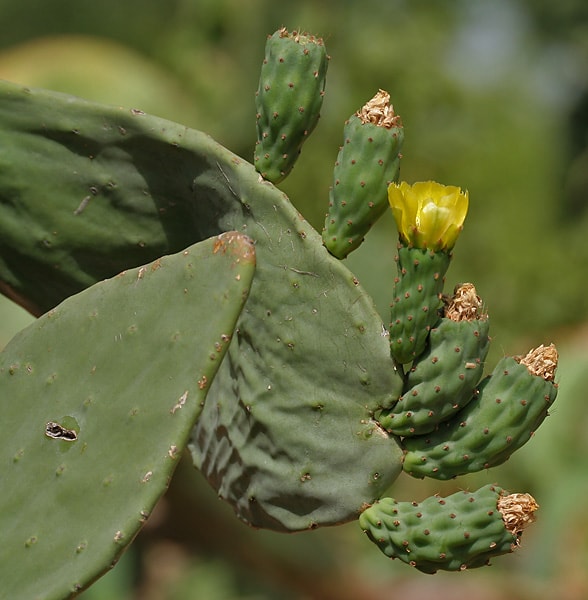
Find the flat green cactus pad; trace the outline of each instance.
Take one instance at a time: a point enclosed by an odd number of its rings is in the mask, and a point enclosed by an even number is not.
[[[4,435],[0,438],[0,576],[3,597],[24,600],[64,598],[88,585],[113,563],[131,541],[164,491],[187,442],[189,432],[202,408],[207,390],[220,364],[251,283],[255,265],[254,247],[246,236],[228,233],[98,284],[60,304],[16,336],[0,356],[0,402]]]
[[[193,433],[191,447],[195,462],[221,496],[230,502],[243,520],[255,526],[281,530],[297,530],[344,522],[357,518],[364,504],[378,498],[400,474],[402,453],[394,437],[387,434],[371,417],[379,404],[392,404],[399,392],[400,378],[395,376],[388,350],[388,343],[363,291],[342,278],[346,273],[325,253],[304,251],[308,241],[299,231],[275,229],[270,220],[262,220],[267,226],[270,244],[277,254],[288,248],[290,265],[260,262],[252,288],[258,302],[248,302],[239,320],[237,332],[211,389],[205,407]]]
[[[373,303],[349,270],[327,252],[318,233],[297,212],[283,193],[260,177],[254,167],[198,131],[133,110],[98,105],[58,94],[0,83],[0,279],[4,293],[38,313],[96,281],[224,231],[238,230],[255,240],[257,263],[255,280],[228,357],[213,384],[201,423],[192,438],[194,459],[214,487],[248,523],[288,531],[355,519],[363,504],[378,498],[400,472],[401,450],[371,419],[376,410],[390,406],[398,397],[403,385],[390,357],[387,337]]]

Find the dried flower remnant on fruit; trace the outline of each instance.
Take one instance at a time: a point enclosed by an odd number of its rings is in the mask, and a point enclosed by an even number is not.
[[[295,30],[289,33],[286,27],[283,27],[278,30],[279,38],[289,38],[300,44],[311,43],[323,46],[324,42],[322,38],[306,32],[302,32]]]
[[[542,345],[528,352],[526,356],[522,357],[514,357],[519,363],[525,365],[531,374],[541,377],[547,381],[553,382],[554,380],[558,362],[558,353],[554,343],[547,346]]]
[[[466,283],[456,286],[453,297],[448,300],[445,310],[445,317],[457,322],[461,321],[486,320],[487,316],[483,309],[483,303],[481,299],[477,294],[475,286],[470,283]]]
[[[376,95],[364,105],[361,109],[357,111],[356,116],[364,123],[370,123],[388,129],[395,127],[402,127],[402,121],[399,115],[395,114],[394,108],[390,103],[390,96],[388,92],[380,89]]]
[[[535,511],[540,507],[530,494],[520,493],[506,495],[501,495],[497,502],[497,507],[502,516],[506,529],[515,536],[519,536],[525,528],[535,521]]]

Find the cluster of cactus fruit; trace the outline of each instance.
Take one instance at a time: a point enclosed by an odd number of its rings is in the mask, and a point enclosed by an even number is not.
[[[509,494],[497,486],[405,503],[385,496],[400,472],[443,480],[500,465],[532,437],[555,399],[556,347],[543,345],[522,357],[504,357],[489,376],[482,377],[489,346],[489,317],[472,283],[457,286],[452,297],[444,296],[445,275],[468,209],[468,193],[432,182],[398,183],[404,129],[383,89],[345,122],[322,234],[316,233],[275,186],[287,176],[320,116],[328,59],[322,39],[282,28],[268,38],[256,100],[258,137],[253,166],[200,133],[137,111],[102,106],[50,92],[0,84],[0,291],[40,318],[11,341],[0,357],[0,396],[7,434],[0,443],[3,484],[0,499],[4,543],[0,555],[3,582],[11,598],[59,598],[77,594],[111,566],[133,538],[166,487],[180,454],[187,447],[196,466],[245,523],[278,531],[303,530],[355,520],[384,553],[426,572],[474,568],[516,548],[538,505],[529,494]],[[342,263],[389,205],[398,227],[397,265],[388,330],[355,277]]]

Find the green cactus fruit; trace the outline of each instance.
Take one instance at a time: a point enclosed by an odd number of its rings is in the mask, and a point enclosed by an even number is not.
[[[451,254],[444,251],[433,252],[426,249],[410,247],[400,244],[397,257],[398,276],[394,282],[393,301],[391,305],[390,342],[391,355],[398,364],[410,363],[424,351],[431,328],[439,322],[442,305],[442,295],[445,275],[451,261]]]
[[[526,443],[548,414],[548,410],[556,398],[557,385],[553,382],[557,365],[557,350],[551,345],[546,347],[542,346],[531,351],[523,358],[506,357],[500,360],[492,374],[484,379],[477,388],[474,399],[450,420],[440,424],[433,433],[403,439],[406,451],[403,468],[411,475],[421,478],[425,476],[444,480],[460,475],[480,471],[503,463],[518,449]]]
[[[362,505],[380,497],[401,471],[402,449],[372,418],[376,412],[393,404],[401,393],[402,379],[395,370],[382,321],[371,299],[348,268],[325,250],[320,235],[309,225],[280,190],[260,177],[254,167],[202,133],[137,111],[100,105],[53,93],[0,82],[0,276],[14,299],[45,310],[95,281],[169,253],[176,252],[197,241],[230,230],[242,231],[255,241],[256,271],[249,298],[239,319],[230,350],[212,384],[201,420],[207,423],[192,435],[192,453],[212,485],[249,524],[288,531],[356,519]]]
[[[295,31],[290,34],[285,28],[281,28],[268,38],[256,98],[257,122],[257,139],[254,156],[255,167],[263,178],[277,184],[289,174],[298,158],[302,145],[317,125],[323,100],[328,60],[325,46],[321,38]]]
[[[346,122],[344,129],[344,142],[338,154],[333,173],[333,184],[330,190],[329,207],[323,232],[323,241],[331,253],[341,260],[361,244],[366,233],[388,208],[388,185],[399,179],[400,155],[404,134],[401,120],[390,104],[390,96],[385,90],[380,91]]]
[[[227,350],[239,314],[246,299],[255,268],[255,251],[250,239],[239,233],[227,233],[99,283],[62,303],[15,336],[0,355],[0,400],[4,433],[0,440],[1,473],[0,502],[0,578],[5,599],[59,599],[73,596],[111,567],[139,530],[164,492],[185,448],[190,431],[202,408],[208,388]]]
[[[444,309],[444,317],[431,331],[426,350],[413,364],[407,375],[404,391],[397,404],[390,411],[384,410],[378,418],[380,425],[388,431],[401,436],[410,436],[428,433],[434,430],[437,424],[450,418],[471,400],[475,388],[481,377],[485,360],[489,347],[489,321],[474,287],[470,282],[457,287],[452,298]]]
[[[359,519],[359,524],[385,555],[393,559],[397,558],[423,572],[433,574],[439,570],[458,571],[487,565],[491,558],[514,551],[519,546],[522,532],[534,519],[534,512],[539,508],[533,497],[528,494],[509,494],[496,486],[488,485],[473,493],[461,491],[445,498],[432,496],[419,503],[413,502],[399,502],[391,498],[383,498],[363,512]]]

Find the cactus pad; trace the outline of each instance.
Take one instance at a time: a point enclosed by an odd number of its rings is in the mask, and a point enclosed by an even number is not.
[[[534,349],[523,358],[504,357],[497,365],[492,374],[483,380],[478,387],[474,399],[450,420],[440,424],[433,433],[404,439],[406,451],[403,469],[417,478],[426,476],[438,479],[448,479],[460,475],[475,472],[501,464],[509,458],[511,454],[526,443],[545,418],[557,394],[557,386],[553,381],[557,364],[557,353],[555,347],[551,346]]]
[[[399,178],[400,156],[404,133],[400,117],[395,114],[387,92],[380,90],[374,97],[346,122],[344,129],[344,141],[338,155],[333,174],[333,184],[330,191],[329,207],[323,232],[323,241],[331,253],[338,258],[344,258],[361,244],[366,233],[388,208],[388,185]]]
[[[210,482],[247,522],[257,526],[291,530],[355,519],[362,505],[379,497],[402,470],[399,444],[373,421],[373,413],[392,404],[400,395],[402,380],[394,368],[380,315],[352,273],[323,247],[321,236],[304,220],[281,191],[261,179],[255,168],[198,131],[138,112],[98,105],[63,95],[1,83],[0,90],[0,277],[12,298],[45,311],[61,299],[105,277],[224,231],[243,231],[256,242],[256,274],[230,350],[209,392],[212,407],[201,415],[202,424],[193,435],[193,454]],[[38,201],[55,188],[50,204]]]
[[[201,410],[209,386],[228,347],[236,320],[247,296],[255,266],[255,252],[250,240],[241,234],[228,233],[100,283],[67,300],[16,335],[0,356],[0,396],[3,426],[8,433],[0,441],[0,456],[2,460],[0,578],[5,598],[66,598],[88,585],[114,562],[134,537],[165,489],[188,440],[189,432]]]
[[[372,541],[377,544],[382,552],[390,558],[397,558],[425,573],[434,573],[438,570],[455,571],[484,566],[493,557],[511,552],[518,546],[523,529],[533,521],[533,514],[538,507],[534,499],[528,494],[507,494],[499,487],[488,485],[475,492],[458,492],[446,498],[430,497],[421,502],[399,502],[391,498],[384,498],[362,513],[358,522]]]
[[[328,60],[325,47],[322,39],[298,32],[289,33],[284,27],[268,38],[256,98],[257,120],[257,139],[254,158],[255,167],[264,178],[274,183],[279,183],[289,174],[298,158],[302,145],[314,129],[318,121],[323,100]]]
[[[280,530],[302,530],[356,519],[363,503],[369,503],[381,495],[401,472],[401,451],[395,437],[389,435],[372,419],[375,411],[396,401],[402,384],[389,357],[388,340],[364,292],[354,284],[341,263],[324,251],[310,251],[310,242],[321,238],[308,230],[279,228],[269,219],[262,219],[276,258],[265,264],[261,232],[251,224],[247,231],[258,240],[258,266],[250,297],[257,302],[248,302],[239,320],[238,330],[207,398],[207,403],[193,433],[191,447],[195,463],[223,499],[232,504],[240,518],[254,526]],[[275,264],[283,251],[289,252],[289,264]],[[282,202],[280,212],[287,211]]]

